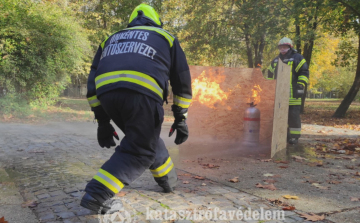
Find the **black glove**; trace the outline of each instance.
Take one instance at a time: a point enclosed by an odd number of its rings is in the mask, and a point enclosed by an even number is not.
[[[186,141],[188,137],[189,133],[188,131],[188,127],[185,120],[186,120],[187,116],[187,109],[185,109],[175,105],[172,105],[172,110],[174,114],[175,119],[174,123],[171,128],[169,133],[169,137],[171,137],[175,131],[176,129],[177,131],[175,141],[176,144],[178,145]]]
[[[297,86],[296,99],[301,98],[302,98],[302,97],[304,94],[304,85],[300,84],[297,84]]]
[[[108,122],[99,122],[99,124],[97,132],[97,137],[99,145],[100,145],[103,149],[104,147],[109,148],[112,146],[116,146],[116,144],[113,138],[114,136],[118,141],[119,139],[119,138],[115,130],[112,125]]]
[[[169,133],[169,137],[171,137],[175,131],[176,129],[177,131],[175,140],[175,144],[179,145],[180,144],[186,141],[188,137],[189,133],[188,131],[188,127],[185,121],[185,118],[184,120],[178,121],[175,120],[175,121],[171,128]]]

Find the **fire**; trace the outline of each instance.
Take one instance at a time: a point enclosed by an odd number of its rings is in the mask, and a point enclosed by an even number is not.
[[[252,95],[250,99],[249,97],[249,103],[252,102],[254,102],[254,104],[258,104],[261,100],[260,96],[260,92],[262,91],[261,87],[258,85],[254,85],[254,86],[252,90]]]
[[[203,71],[198,78],[195,79],[192,83],[193,97],[194,101],[197,101],[205,105],[210,108],[215,108],[215,104],[222,101],[227,99],[229,93],[224,92],[220,87],[220,85],[225,79],[225,75],[221,74],[216,76],[211,72],[207,76],[205,71]]]

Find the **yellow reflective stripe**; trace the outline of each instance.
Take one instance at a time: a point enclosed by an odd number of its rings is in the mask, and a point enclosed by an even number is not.
[[[190,106],[192,99],[189,99],[185,98],[175,95],[174,96],[174,104],[183,108],[188,108]]]
[[[124,71],[115,71],[102,74],[95,78],[96,85],[96,89],[97,89],[107,84],[114,83],[121,81],[124,81],[134,83],[142,86],[151,90],[161,97],[162,99],[163,97],[163,91],[161,88],[153,78],[146,74],[140,72],[127,70],[122,70]]]
[[[94,179],[98,181],[104,185],[109,189],[115,193],[115,194],[119,192],[118,189],[113,186],[105,180],[100,177],[95,175],[93,178]]]
[[[154,170],[150,170],[152,173],[154,177],[162,177],[166,175],[167,173],[171,171],[171,170],[174,166],[174,165],[170,157],[169,157],[165,163],[156,169]]]
[[[290,134],[301,134],[301,131],[291,131],[290,129]]]
[[[305,76],[302,75],[298,77],[298,80],[302,80],[307,83],[309,82],[309,79]]]
[[[98,100],[96,95],[88,98],[87,97],[88,102],[91,107],[96,107],[100,105],[101,104],[99,100]]]
[[[154,177],[162,177],[166,175],[171,171],[174,166],[173,162],[170,167],[166,169],[167,170],[159,174],[152,173]]]
[[[105,44],[109,37],[110,36],[106,37],[106,38],[101,44],[101,48],[104,49]]]
[[[165,168],[171,161],[171,160],[170,156],[165,163],[156,169],[150,171],[153,172],[158,172]]]
[[[289,101],[289,105],[301,105],[301,98],[296,99],[294,98],[290,98]]]
[[[296,68],[295,71],[298,72],[299,70],[306,61],[307,60],[303,59],[301,61]]]
[[[163,30],[159,28],[143,26],[137,26],[135,27],[128,28],[125,30],[141,29],[147,30],[154,31],[160,34],[166,38],[170,45],[171,48],[173,45],[174,40],[175,38],[173,37],[164,30]]]
[[[118,179],[106,171],[100,168],[98,172],[93,178],[101,183],[109,189],[115,193],[118,193],[124,186]]]
[[[120,181],[115,177],[106,171],[102,169],[99,169],[99,172],[103,174],[109,178],[121,188],[125,187],[124,186],[122,182]]]
[[[293,61],[291,61],[287,64],[290,65],[290,98],[293,98],[293,93],[292,80],[293,79],[292,75],[293,77],[292,73],[292,69]]]
[[[272,72],[273,73],[274,72],[274,68],[272,68],[271,64],[268,68],[268,70]]]
[[[305,88],[305,84],[302,82],[297,82],[297,84],[300,84],[304,86]]]
[[[275,72],[276,67],[277,63],[274,63],[274,67],[273,68],[271,64],[270,64],[268,69],[273,73]]]

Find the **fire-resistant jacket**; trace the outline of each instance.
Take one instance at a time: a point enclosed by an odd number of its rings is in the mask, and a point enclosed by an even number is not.
[[[302,55],[291,49],[285,56],[279,55],[272,61],[268,69],[268,74],[267,79],[277,79],[277,71],[279,59],[283,62],[291,66],[290,81],[290,98],[289,105],[301,105],[301,99],[297,95],[297,85],[300,84],[306,87],[309,81],[309,73],[308,66],[305,60]]]
[[[130,23],[127,28],[111,35],[101,43],[95,56],[93,61],[88,79],[88,86],[87,99],[93,111],[101,105],[99,98],[103,94],[112,90],[120,88],[125,88],[133,90],[149,96],[153,98],[162,104],[166,101],[168,88],[168,81],[170,80],[174,96],[174,104],[187,110],[192,99],[191,80],[189,69],[184,52],[180,46],[179,41],[170,33],[159,27],[149,25],[148,21],[141,24],[141,19],[134,23]]]

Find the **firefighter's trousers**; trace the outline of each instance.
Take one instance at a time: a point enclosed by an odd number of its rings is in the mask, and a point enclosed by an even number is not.
[[[128,185],[143,174],[146,169],[150,170],[156,182],[161,186],[167,185],[171,187],[175,186],[177,181],[177,177],[173,162],[170,157],[163,141],[160,137],[161,126],[163,121],[164,113],[162,105],[158,102],[150,97],[140,93],[126,89],[120,89],[102,94],[99,99],[104,109],[108,115],[113,121],[123,132],[125,136],[121,141],[120,145],[116,147],[114,153],[109,160],[105,162],[93,179],[86,186],[85,191],[101,202],[103,202],[112,197],[122,189],[124,185]]]
[[[291,105],[289,106],[288,121],[288,138],[300,138],[301,134],[301,125],[300,112],[301,106],[299,105]]]

